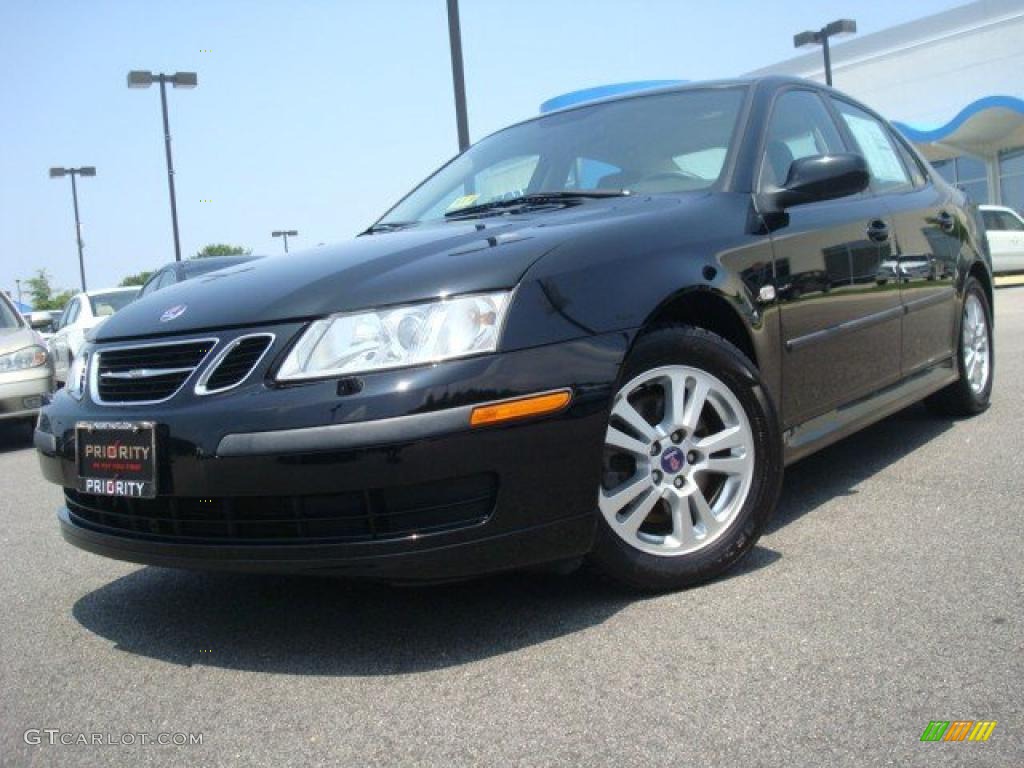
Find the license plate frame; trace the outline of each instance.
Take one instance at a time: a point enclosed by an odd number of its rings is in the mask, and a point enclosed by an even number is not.
[[[90,421],[77,423],[75,428],[76,440],[75,454],[77,490],[84,493],[125,498],[154,498],[157,494],[157,464],[156,423],[149,421]]]

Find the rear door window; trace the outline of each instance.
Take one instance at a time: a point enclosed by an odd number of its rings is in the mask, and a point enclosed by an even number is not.
[[[833,99],[834,104],[869,167],[873,185],[876,190],[883,192],[890,192],[912,188],[912,183],[896,146],[886,127],[872,115],[844,101]]]

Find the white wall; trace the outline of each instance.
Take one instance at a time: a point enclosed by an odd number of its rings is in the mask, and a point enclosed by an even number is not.
[[[949,121],[968,103],[984,96],[1001,95],[1024,97],[1024,0],[983,0],[928,17],[844,42],[836,40],[832,52],[833,85],[874,108],[890,119],[931,128]],[[815,46],[809,53],[750,74],[786,74],[824,81],[821,49]]]

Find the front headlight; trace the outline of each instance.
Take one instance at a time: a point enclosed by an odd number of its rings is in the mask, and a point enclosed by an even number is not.
[[[86,389],[87,377],[89,365],[90,353],[84,350],[78,356],[73,359],[72,364],[68,372],[67,379],[65,386],[65,391],[76,399],[81,399]]]
[[[9,353],[0,356],[0,373],[22,370],[39,367],[46,364],[48,357],[46,350],[37,344]]]
[[[508,292],[463,296],[426,303],[332,316],[313,322],[293,347],[278,371],[276,378],[281,381],[294,381],[314,378],[362,373],[431,363],[444,360],[495,351],[510,297]]]

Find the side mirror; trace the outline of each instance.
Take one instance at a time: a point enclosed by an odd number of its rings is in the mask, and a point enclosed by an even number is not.
[[[30,325],[34,330],[50,331],[54,323],[52,316],[48,312],[42,311],[35,311],[30,313],[29,320]]]
[[[791,164],[787,178],[782,188],[763,194],[766,212],[782,212],[791,207],[809,203],[840,198],[860,193],[870,185],[870,174],[865,160],[860,154],[842,153],[829,155],[818,155],[801,158]]]

